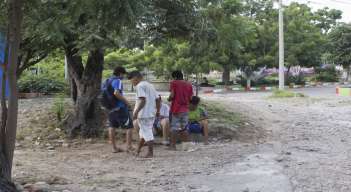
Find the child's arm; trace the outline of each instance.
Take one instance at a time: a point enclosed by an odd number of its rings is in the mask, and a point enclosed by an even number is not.
[[[139,97],[140,102],[139,103],[137,107],[136,108],[136,109],[133,114],[133,120],[136,120],[138,117],[139,112],[143,109],[146,103],[146,101],[145,97]]]
[[[200,118],[201,116],[200,121],[205,120],[209,119],[208,118],[208,114],[207,111],[202,108],[200,108],[200,114],[201,112],[200,116]]]
[[[161,100],[162,99],[158,98],[156,100],[156,117],[159,117],[160,115],[161,104]]]

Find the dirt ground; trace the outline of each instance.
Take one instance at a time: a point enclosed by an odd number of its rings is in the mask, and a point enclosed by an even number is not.
[[[67,141],[60,135],[55,140],[63,140],[61,145],[38,143],[30,145],[25,142],[19,144],[15,153],[14,174],[15,182],[23,184],[36,184],[47,191],[83,192],[87,191],[107,192],[130,191],[153,191],[157,192],[166,191],[203,192],[207,191],[234,192],[314,192],[318,191],[347,192],[351,191],[351,163],[349,159],[351,147],[351,98],[343,97],[337,97],[333,94],[317,93],[306,91],[307,98],[275,99],[267,99],[268,93],[246,93],[207,95],[203,96],[204,100],[224,106],[227,112],[222,112],[222,117],[228,112],[240,113],[244,121],[238,124],[227,122],[222,123],[220,127],[215,127],[220,122],[215,122],[212,126],[216,131],[226,128],[235,129],[232,140],[225,137],[220,137],[223,132],[212,137],[211,144],[207,146],[200,144],[191,145],[187,151],[168,151],[162,146],[157,146],[155,150],[155,158],[151,159],[138,158],[126,153],[113,154],[108,144],[102,140]],[[26,101],[21,102],[20,125],[25,127],[30,119],[25,115],[29,112],[46,110],[44,106],[32,107],[33,103]],[[27,138],[24,134],[21,139],[35,141],[35,138]]]
[[[191,176],[196,177],[200,175],[211,175],[226,164],[242,158],[256,149],[254,144],[264,135],[248,120],[238,114],[223,110],[223,104],[216,102],[211,102],[207,104],[211,118],[210,123],[211,134],[210,145],[205,146],[201,143],[192,143],[185,146],[181,144],[177,145],[178,151],[168,151],[165,146],[157,145],[155,149],[155,157],[151,159],[138,158],[129,153],[111,153],[111,148],[106,139],[101,138],[95,139],[81,139],[69,140],[65,138],[63,132],[56,123],[55,116],[52,110],[53,99],[34,99],[30,100],[20,100],[20,106],[18,140],[14,163],[14,179],[17,184],[31,190],[75,192],[95,191],[100,192],[135,191],[187,191],[206,190],[198,186],[186,183],[185,178]],[[123,139],[123,134],[118,136]]]

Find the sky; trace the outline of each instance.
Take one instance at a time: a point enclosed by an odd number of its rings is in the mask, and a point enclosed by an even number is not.
[[[326,7],[328,7],[332,9],[337,9],[343,11],[343,13],[341,21],[349,23],[351,23],[351,0],[283,0],[283,2],[286,6],[287,5],[292,2],[307,3],[314,10],[320,9]]]

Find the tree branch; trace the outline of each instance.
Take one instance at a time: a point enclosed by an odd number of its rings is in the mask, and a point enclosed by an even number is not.
[[[27,55],[26,59],[24,60],[26,61],[21,62],[21,63],[18,69],[17,74],[19,77],[23,72],[24,70],[29,68],[29,67],[34,65],[38,63],[44,59],[48,56],[48,54],[46,51],[45,53],[41,53],[36,59],[31,60],[31,56]]]

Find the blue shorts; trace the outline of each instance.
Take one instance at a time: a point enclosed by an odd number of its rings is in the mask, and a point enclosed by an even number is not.
[[[108,116],[109,122],[109,127],[114,128],[118,128],[129,129],[133,128],[133,122],[131,118],[131,116],[128,110],[129,109],[122,108],[118,108],[110,111]]]
[[[187,125],[189,120],[187,111],[183,113],[172,114],[170,121],[171,121],[171,131],[173,132],[182,131],[186,130],[186,125]]]
[[[202,134],[204,133],[204,129],[202,125],[200,123],[196,122],[189,122],[191,123],[187,124],[186,128],[188,132],[188,133],[193,134]]]

